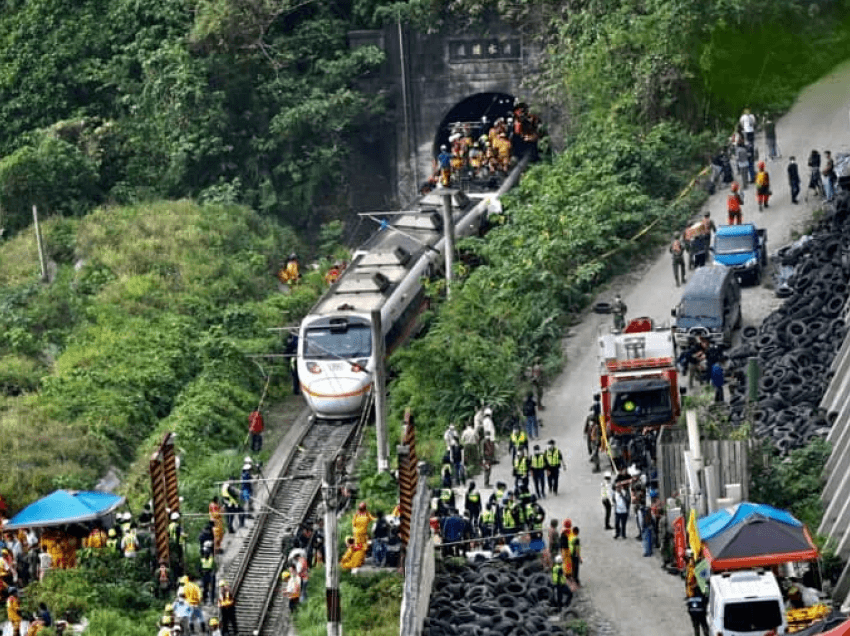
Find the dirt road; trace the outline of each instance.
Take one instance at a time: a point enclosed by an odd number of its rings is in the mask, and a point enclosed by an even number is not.
[[[553,437],[565,454],[567,465],[559,495],[542,501],[550,516],[561,520],[568,517],[582,529],[583,567],[582,571],[583,595],[589,598],[600,619],[592,625],[597,633],[661,636],[692,633],[684,606],[682,581],[662,571],[659,558],[643,558],[633,518],[628,525],[629,540],[614,541],[612,532],[604,530],[600,494],[601,476],[592,473],[580,433],[596,384],[595,338],[600,328],[609,328],[611,317],[587,314],[563,342],[569,363],[544,396],[542,443]],[[801,232],[816,206],[815,201],[791,205],[786,170],[789,155],[796,155],[804,190],[808,180],[807,159],[811,149],[831,150],[834,155],[850,151],[850,63],[846,63],[817,83],[805,89],[790,112],[777,122],[777,136],[782,158],[767,162],[773,193],[769,209],[759,214],[752,185],[746,191],[743,220],[767,228],[770,252],[791,240],[792,232]],[[611,300],[615,291],[620,291],[632,317],[646,314],[662,324],[670,321],[670,311],[679,298],[667,252],[649,260],[630,275],[618,279],[595,300]],[[743,295],[744,324],[757,324],[780,303],[769,288],[745,288]],[[727,189],[712,196],[706,206],[717,224],[725,223]],[[493,477],[511,483],[508,462],[498,464]],[[763,157],[765,143],[757,139]]]

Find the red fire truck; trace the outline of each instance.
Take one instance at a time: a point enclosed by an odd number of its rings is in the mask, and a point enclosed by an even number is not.
[[[680,414],[680,399],[673,337],[670,328],[656,328],[651,318],[642,317],[631,320],[622,332],[611,332],[599,336],[597,350],[599,365],[602,422],[607,440],[622,451],[626,462],[639,460],[628,456],[632,441],[636,438],[651,436],[651,443],[644,445],[654,457],[654,435],[662,426],[675,424]]]

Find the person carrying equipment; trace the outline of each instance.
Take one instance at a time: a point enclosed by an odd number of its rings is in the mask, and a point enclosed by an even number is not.
[[[284,267],[278,272],[277,276],[280,282],[291,287],[295,285],[301,277],[300,270],[297,254],[293,252],[290,255]]]
[[[740,225],[742,222],[742,207],[744,200],[739,191],[739,187],[738,183],[733,181],[731,185],[730,193],[727,199],[727,203],[728,225]]]
[[[563,565],[564,561],[563,556],[559,555],[555,557],[555,563],[552,569],[552,584],[555,589],[555,594],[556,606],[559,611],[568,607],[571,603],[573,595],[568,585],[567,578]]]

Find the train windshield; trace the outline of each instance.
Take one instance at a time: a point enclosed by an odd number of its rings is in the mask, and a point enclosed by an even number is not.
[[[371,356],[371,330],[369,325],[357,324],[348,324],[343,328],[327,326],[308,329],[305,334],[304,351],[304,357],[308,359],[337,359],[367,358]]]

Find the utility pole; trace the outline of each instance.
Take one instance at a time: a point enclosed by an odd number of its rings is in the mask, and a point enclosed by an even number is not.
[[[41,282],[48,282],[48,276],[46,256],[44,246],[41,230],[38,218],[37,206],[33,205],[32,207],[35,231],[40,262],[41,272]]]
[[[371,324],[373,345],[375,353],[374,385],[377,449],[377,463],[379,472],[389,471],[386,404],[385,351],[381,315],[381,310],[373,310],[371,314]]]
[[[335,461],[331,459],[324,459],[324,466],[322,488],[324,511],[325,541],[324,546],[325,552],[324,556],[326,572],[327,636],[342,636],[340,595],[339,584],[339,572],[336,553],[337,545],[337,492],[335,468]]]
[[[451,289],[451,284],[453,277],[453,270],[455,233],[452,206],[452,196],[458,191],[453,189],[440,189],[439,191],[442,196],[443,202],[442,216],[443,220],[445,243],[445,273],[447,289],[447,297],[450,297]]]

